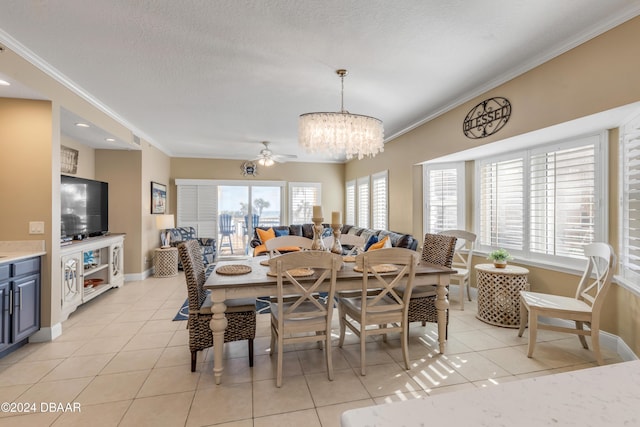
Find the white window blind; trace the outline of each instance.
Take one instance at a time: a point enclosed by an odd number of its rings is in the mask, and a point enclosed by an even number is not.
[[[601,202],[604,189],[607,185],[605,169],[607,163],[606,132],[596,135],[581,137],[514,153],[498,158],[480,160],[477,164],[478,184],[477,221],[479,225],[478,236],[478,249],[487,251],[497,248],[506,248],[517,258],[583,268],[584,264],[584,245],[596,241],[606,241],[606,203]]]
[[[595,166],[594,144],[588,145],[550,152],[543,152],[531,155],[530,166],[530,246],[531,252],[579,258],[584,256],[583,246],[594,241],[595,233]]]
[[[372,215],[372,228],[384,230],[388,229],[388,171],[384,171],[372,175],[371,180],[372,191],[371,200],[372,205],[371,209]]]
[[[444,230],[453,229],[465,229],[464,212],[464,162],[459,164],[437,165],[426,165],[424,172],[424,182],[426,207],[425,230],[430,233],[437,233]]]
[[[524,226],[524,209],[524,159],[520,157],[510,159],[494,162],[485,162],[480,169],[480,228],[479,239],[481,244],[489,246],[521,250],[523,249]]]
[[[290,209],[289,216],[291,224],[300,224],[311,223],[312,213],[312,207],[315,205],[321,205],[321,183],[289,183],[289,205]]]
[[[217,186],[213,185],[199,185],[195,184],[183,185],[178,184],[177,187],[177,227],[195,227],[198,237],[213,237],[217,236]]]
[[[344,220],[345,224],[354,225],[356,224],[356,202],[355,204],[356,196],[356,184],[355,180],[346,182],[345,195],[345,218]]]
[[[369,176],[357,179],[357,226],[365,228],[369,228]]]
[[[635,287],[640,288],[640,116],[623,127],[623,132],[621,136],[622,174],[622,190],[621,229],[620,274],[625,282],[629,283]]]

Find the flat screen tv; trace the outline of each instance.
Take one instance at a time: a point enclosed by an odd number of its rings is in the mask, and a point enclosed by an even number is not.
[[[109,229],[108,214],[108,183],[94,180],[62,175],[61,180],[61,233],[63,237],[71,237],[75,239],[80,239],[108,234]]]

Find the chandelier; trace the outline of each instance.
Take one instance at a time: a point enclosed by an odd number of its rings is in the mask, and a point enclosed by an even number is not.
[[[335,71],[341,79],[342,88],[341,93],[341,112],[319,112],[302,114],[299,118],[299,142],[307,152],[329,154],[335,157],[345,155],[347,160],[356,157],[361,160],[365,156],[372,157],[383,150],[384,129],[382,121],[376,118],[368,116],[353,114],[344,109],[344,77],[348,74],[347,70],[341,69]]]

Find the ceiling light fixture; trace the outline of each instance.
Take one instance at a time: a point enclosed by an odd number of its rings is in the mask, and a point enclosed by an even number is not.
[[[299,142],[308,152],[332,154],[335,158],[344,154],[347,160],[356,157],[361,160],[364,156],[371,157],[384,150],[384,130],[382,121],[376,118],[368,116],[353,114],[344,109],[344,77],[348,74],[348,70],[340,69],[336,72],[341,79],[342,88],[341,93],[341,112],[319,112],[302,114],[299,118]]]
[[[274,160],[269,156],[265,156],[267,155],[264,156],[258,160],[258,163],[259,165],[268,167],[273,165],[274,164]]]
[[[87,128],[91,127],[88,124],[84,123],[75,123],[75,126],[80,127]]]
[[[10,86],[10,83],[4,80],[1,80],[0,78],[0,86]]]
[[[110,142],[115,142],[115,139],[113,138],[107,137],[109,138],[105,138],[105,141]]]

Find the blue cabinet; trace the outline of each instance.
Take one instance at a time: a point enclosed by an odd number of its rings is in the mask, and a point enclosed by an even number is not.
[[[29,336],[40,329],[40,291],[41,287],[40,280],[40,257],[34,257],[0,265],[0,307],[1,311],[0,322],[0,357],[26,343]]]

